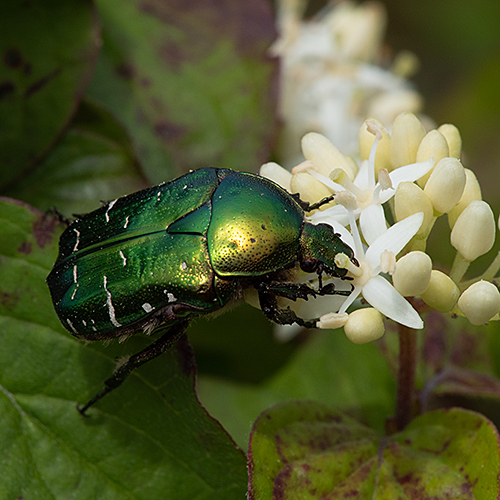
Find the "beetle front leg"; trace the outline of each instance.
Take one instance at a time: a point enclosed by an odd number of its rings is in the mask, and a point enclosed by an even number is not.
[[[307,321],[297,316],[293,310],[289,307],[282,309],[278,307],[277,300],[277,296],[273,293],[263,291],[258,289],[259,300],[262,311],[269,319],[278,324],[284,325],[295,323],[306,328],[316,328],[317,319]]]
[[[173,345],[185,331],[190,322],[185,320],[167,328],[166,332],[158,339],[146,348],[138,353],[132,356],[124,363],[115,369],[113,375],[104,382],[105,388],[98,393],[83,406],[77,405],[77,409],[83,416],[87,416],[85,413],[91,406],[115,389],[120,386],[133,370],[150,361],[163,353]],[[165,330],[165,327],[158,327]]]

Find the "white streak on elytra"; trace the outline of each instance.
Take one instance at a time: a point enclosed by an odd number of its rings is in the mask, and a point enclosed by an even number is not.
[[[127,216],[125,220],[125,224],[124,224],[123,228],[126,229],[129,223],[129,220],[130,216]]]
[[[76,287],[75,287],[71,297],[71,300],[73,300],[77,292],[79,285],[77,281],[77,265],[74,265],[73,270],[73,274],[74,282],[76,285]]]
[[[117,201],[117,199],[111,201],[108,205],[107,209],[105,213],[106,222],[109,222],[110,219],[108,213],[112,208]]]
[[[168,293],[165,289],[165,293],[167,293],[168,302],[173,302],[177,301],[177,299],[172,293]]]
[[[104,276],[104,289],[107,295],[107,299],[106,303],[108,307],[110,319],[113,325],[117,327],[119,327],[123,325],[117,321],[114,307],[112,303],[112,299],[111,294],[107,288],[107,278],[108,277]]]
[[[78,334],[78,332],[75,328],[72,323],[69,319],[66,319],[66,320],[72,331],[76,334]]]
[[[159,203],[161,196],[161,191],[158,191],[157,196],[157,200]]]
[[[119,253],[123,261],[123,266],[126,266],[127,260],[127,259],[124,255],[122,250],[120,250]]]
[[[82,324],[85,326],[87,326],[87,322],[83,319],[82,320]]]
[[[77,229],[73,228],[76,234],[76,242],[73,249],[73,252],[75,252],[77,251],[80,239],[80,234],[81,234]]]
[[[149,313],[150,312],[155,309],[154,308],[154,307],[150,305],[152,304],[146,303],[145,302],[142,306],[145,312]]]
[[[186,262],[182,262],[181,266],[182,270],[186,270],[187,269],[187,265]]]

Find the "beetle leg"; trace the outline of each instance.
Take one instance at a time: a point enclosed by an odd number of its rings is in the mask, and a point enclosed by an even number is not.
[[[290,194],[294,199],[306,213],[317,209],[324,205],[329,203],[334,200],[336,194],[323,198],[319,202],[312,204],[301,199],[299,193]]]
[[[276,323],[281,325],[297,323],[297,324],[306,328],[316,328],[317,319],[311,320],[305,320],[297,316],[293,310],[289,307],[282,309],[278,307],[277,300],[277,296],[271,292],[266,292],[262,290],[258,290],[260,305],[262,310],[268,319]]]
[[[83,416],[87,416],[85,413],[91,406],[113,390],[120,386],[133,370],[137,368],[160,355],[171,347],[185,331],[189,323],[188,319],[167,327],[158,327],[162,330],[167,328],[164,334],[158,339],[146,348],[138,353],[132,356],[124,363],[116,368],[112,376],[105,381],[105,388],[98,393],[83,406],[77,405],[77,409]]]

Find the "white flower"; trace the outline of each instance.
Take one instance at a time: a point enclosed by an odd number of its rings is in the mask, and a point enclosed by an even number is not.
[[[392,266],[386,266],[387,255],[392,254],[394,262],[396,256],[417,232],[423,222],[423,214],[419,213],[412,215],[388,228],[383,230],[373,241],[365,251],[352,212],[350,212],[352,235],[346,231],[342,231],[342,239],[352,247],[360,265],[358,269],[346,258],[343,264],[349,270],[353,280],[349,282],[353,286],[353,290],[337,312],[341,315],[346,312],[350,305],[361,295],[373,307],[389,318],[410,328],[419,329],[423,328],[423,322],[419,315],[407,300],[393,287],[391,283],[379,274],[389,272]]]
[[[339,182],[335,182],[331,179],[311,169],[307,170],[311,175],[337,193],[347,191],[354,195],[356,202],[354,213],[355,217],[358,218],[363,237],[368,244],[372,243],[379,234],[386,229],[387,225],[382,205],[393,197],[399,184],[406,181],[413,182],[427,173],[434,165],[433,160],[406,165],[389,172],[384,169],[379,171],[379,181],[375,180],[375,157],[379,139],[376,137],[373,143],[368,160],[361,162],[361,167],[353,182],[342,171],[333,172]],[[345,226],[349,223],[349,216],[348,211],[343,205],[338,205],[313,214],[308,218],[315,223],[321,221],[329,223],[336,227],[335,222],[339,223]],[[316,139],[312,136],[311,141]]]

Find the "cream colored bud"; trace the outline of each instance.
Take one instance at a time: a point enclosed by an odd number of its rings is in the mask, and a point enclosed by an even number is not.
[[[385,332],[385,327],[382,314],[376,309],[370,307],[359,309],[351,313],[344,327],[344,331],[349,340],[356,344],[362,344],[376,340],[383,336]]]
[[[417,162],[422,162],[433,158],[435,166],[442,159],[449,156],[449,149],[448,144],[444,136],[437,130],[431,130],[424,138],[421,143],[417,152]],[[417,181],[418,185],[423,188],[432,173],[433,169],[432,169]]]
[[[438,129],[443,135],[446,139],[449,147],[449,156],[459,159],[461,158],[462,142],[461,136],[459,131],[457,127],[451,124],[442,124]]]
[[[442,272],[437,270],[432,270],[429,285],[427,289],[421,296],[425,303],[434,309],[443,313],[446,313],[452,310],[455,305],[460,294],[458,286],[454,282],[449,276]]]
[[[424,191],[430,199],[435,211],[441,213],[448,213],[453,207],[457,205],[463,193],[466,179],[464,168],[458,159],[446,157],[440,160],[434,169],[430,177],[425,186]]]
[[[396,190],[394,201],[395,216],[397,221],[400,221],[411,215],[420,212],[424,213],[424,219],[420,228],[416,234],[417,237],[421,236],[426,237],[432,227],[433,221],[433,207],[431,201],[421,188],[411,182],[406,181],[399,184]]]
[[[331,142],[331,141],[321,134],[313,132],[310,132],[303,137],[301,142],[303,153],[306,159],[311,161],[316,165],[317,171],[326,176],[335,168],[341,168],[347,172],[352,181],[355,176],[355,172],[352,172],[352,166],[340,152]]]
[[[393,168],[395,168],[416,162],[416,157],[419,146],[425,135],[425,130],[418,118],[413,113],[402,113],[396,117],[393,123],[390,148],[391,152],[391,161]]]
[[[469,204],[474,200],[482,200],[481,188],[475,174],[469,169],[465,168],[464,170],[466,175],[466,181],[463,193],[459,203],[448,212],[448,221],[450,228],[453,228],[458,217]]]
[[[457,305],[460,310],[473,325],[478,325],[485,324],[499,312],[500,308],[500,293],[495,285],[489,282],[482,280],[473,284],[463,292],[458,301]]]
[[[384,126],[377,120],[370,119],[364,122],[360,129],[359,136],[359,142],[360,160],[368,160],[370,153],[375,137],[373,131],[374,125],[378,128],[381,137],[377,145],[377,150],[375,156],[375,170],[377,173],[380,169],[385,168],[392,171],[392,166],[390,158],[390,136]]]
[[[262,165],[259,172],[261,176],[265,177],[275,182],[285,189],[290,192],[290,185],[292,174],[287,170],[282,167],[278,164],[274,162],[270,162]]]
[[[432,267],[432,260],[426,253],[419,251],[414,251],[407,254],[397,261],[396,266],[396,270],[392,277],[394,287],[402,295],[406,297],[420,295],[426,291],[430,282]]]
[[[311,203],[315,203],[328,196],[331,196],[332,192],[322,183],[306,172],[301,172],[292,175],[290,183],[290,193],[299,193],[302,200]]]
[[[495,237],[495,221],[493,213],[489,205],[485,201],[474,200],[466,207],[457,219],[455,224],[451,233],[451,243],[454,248],[458,250],[465,260],[471,262],[491,249],[493,245]]]

